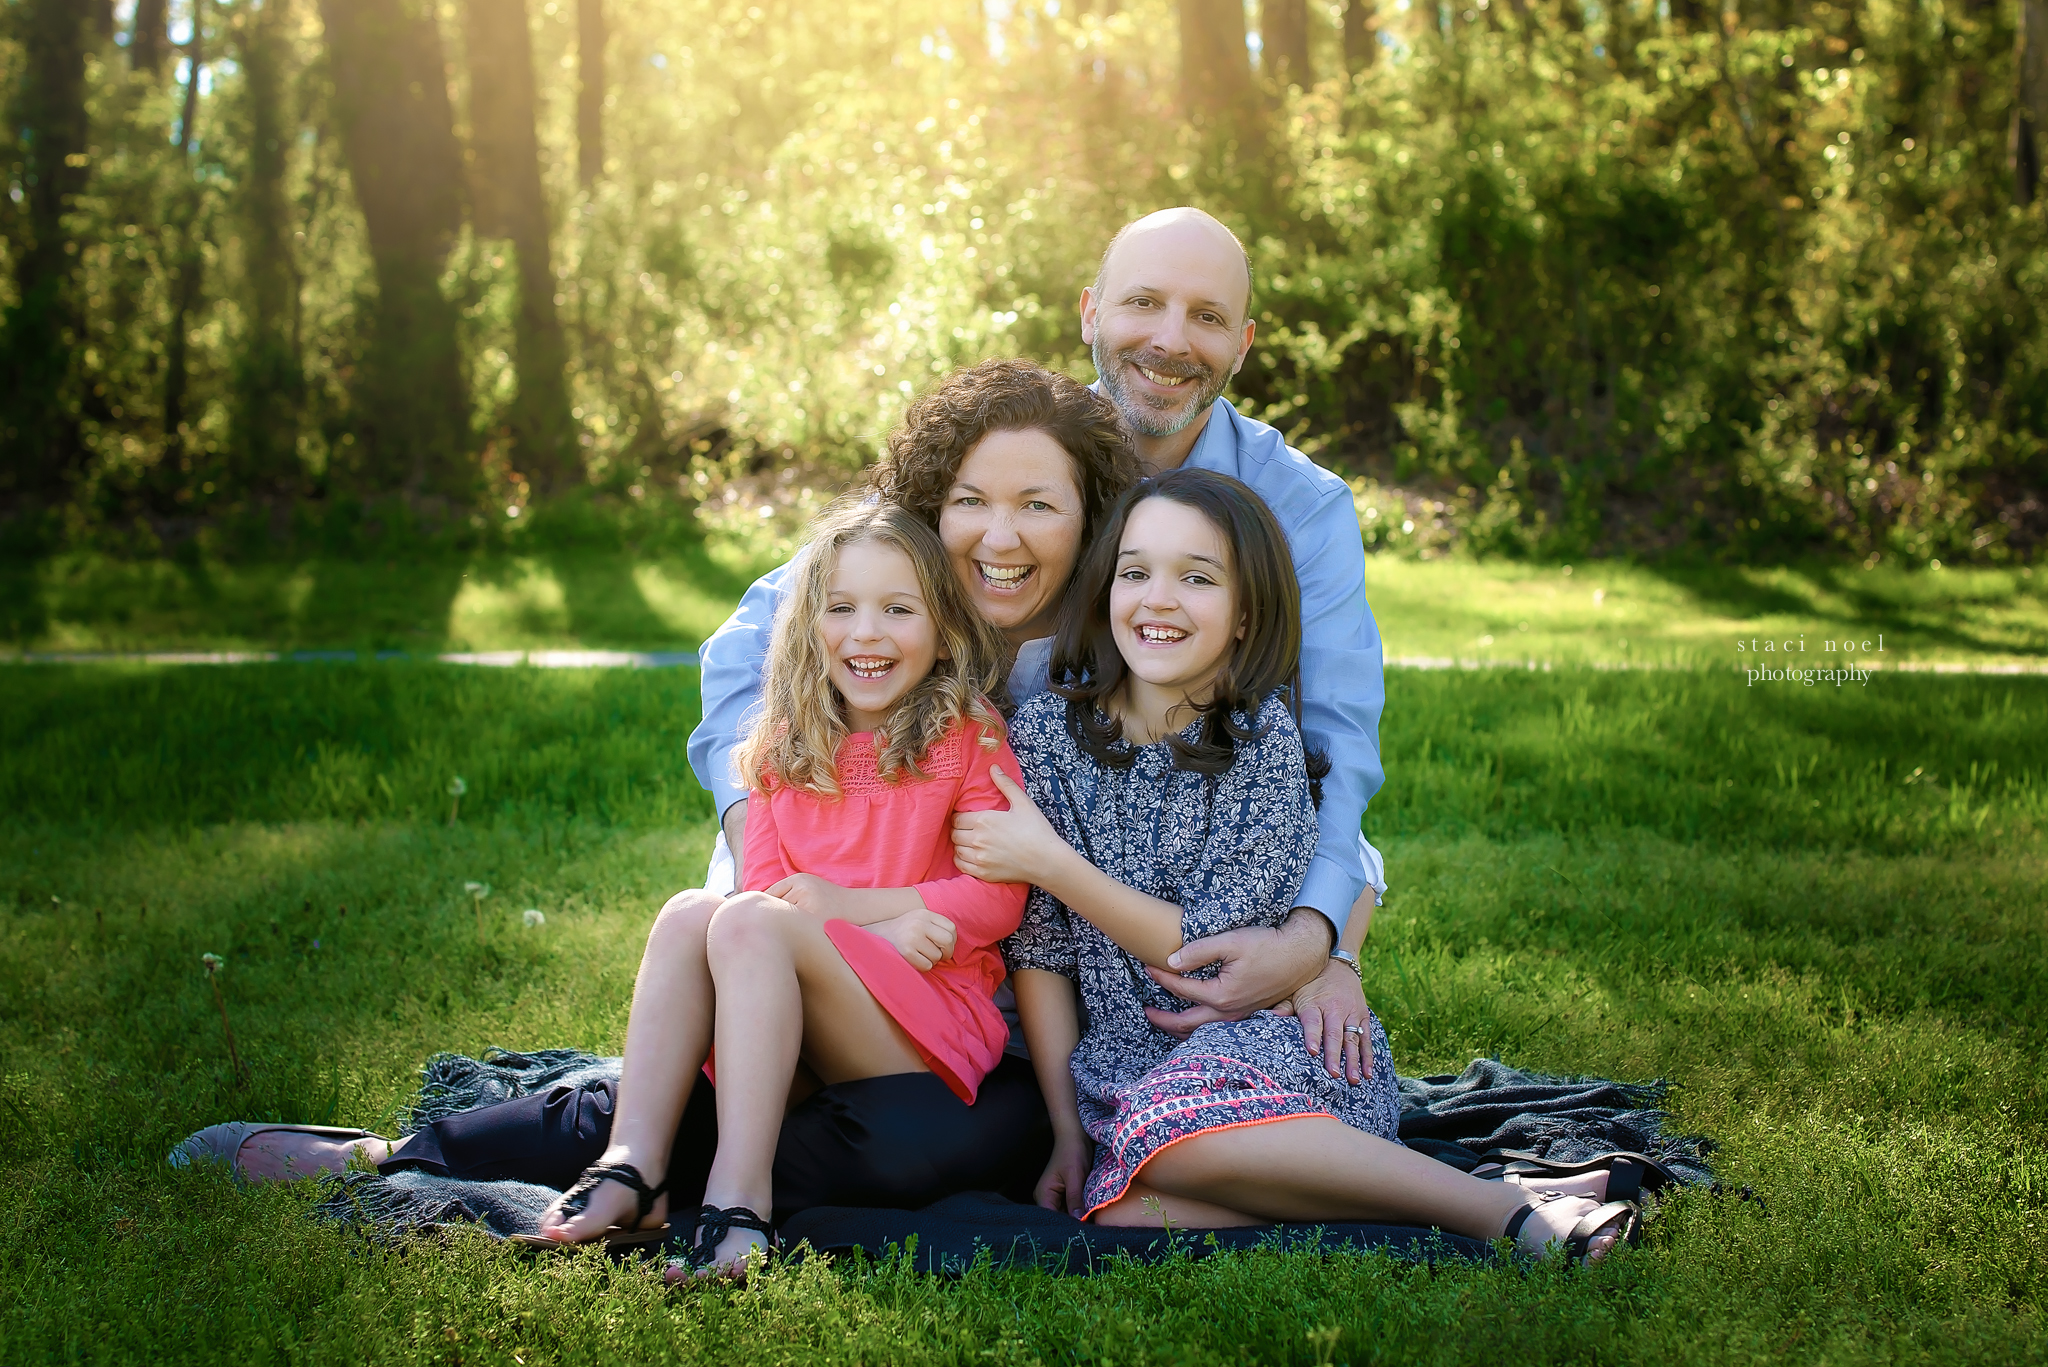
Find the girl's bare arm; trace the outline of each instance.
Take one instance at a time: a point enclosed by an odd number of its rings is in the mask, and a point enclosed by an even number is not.
[[[1079,1135],[1082,1131],[1069,1060],[1081,1037],[1074,983],[1059,974],[1039,969],[1019,969],[1011,978],[1021,1023],[1056,1136]]]
[[[766,889],[767,894],[781,899],[820,919],[842,920],[863,927],[894,919],[911,912],[927,910],[926,905],[916,888],[861,889],[844,887],[818,875],[798,873],[787,876]]]
[[[1057,972],[1020,968],[1011,979],[1034,1068],[1046,1102],[1054,1134],[1053,1152],[1034,1193],[1039,1205],[1081,1216],[1091,1161],[1091,1144],[1079,1118],[1076,1091],[1069,1062],[1080,1035],[1075,985]]]
[[[991,773],[1010,805],[1009,810],[962,813],[954,820],[955,861],[962,871],[992,882],[1035,883],[1142,961],[1165,969],[1167,958],[1183,945],[1181,908],[1128,887],[1097,868],[1059,837],[1022,788],[998,767]]]

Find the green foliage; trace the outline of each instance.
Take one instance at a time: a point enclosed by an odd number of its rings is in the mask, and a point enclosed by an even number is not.
[[[1688,35],[1672,27],[1623,56],[1594,57],[1594,35],[1462,28],[1368,74],[1353,92],[1321,87],[1292,106],[1300,226],[1260,242],[1271,321],[1252,391],[1340,463],[1361,447],[1373,474],[1429,486],[1478,551],[1568,554],[1604,544],[1654,550],[1689,541],[1775,555],[1808,545],[1916,559],[2027,554],[2043,528],[2034,489],[2048,472],[2048,321],[2041,313],[2046,217],[2012,207],[2004,169],[2012,30],[1997,9],[1955,23],[1913,6],[1803,5],[1798,26]]]
[[[1484,554],[1552,556],[1697,544],[1755,557],[1839,552],[1916,561],[2028,558],[2048,525],[2047,210],[2012,206],[2005,145],[2014,85],[2011,8],[1805,2],[1707,24],[1611,6],[1581,24],[1578,5],[1384,11],[1381,59],[1352,77],[1336,73],[1336,10],[1309,13],[1320,80],[1269,99],[1240,124],[1189,125],[1177,103],[1174,6],[1138,0],[1106,15],[1030,2],[978,23],[951,1],[764,11],[736,0],[651,0],[610,6],[604,175],[586,188],[575,179],[575,4],[531,9],[542,157],[582,472],[600,503],[739,516],[723,495],[772,470],[825,487],[870,458],[907,399],[952,365],[1009,352],[1090,374],[1072,305],[1110,231],[1133,214],[1171,202],[1204,203],[1246,235],[1260,277],[1260,341],[1238,385],[1244,402],[1418,524]],[[537,486],[500,438],[515,417],[518,271],[509,243],[463,230],[438,281],[383,301],[338,133],[325,37],[311,0],[234,0],[209,7],[209,76],[189,156],[178,155],[176,73],[130,72],[124,50],[93,38],[85,67],[90,143],[65,223],[79,323],[68,333],[40,296],[9,295],[11,345],[36,352],[38,431],[77,433],[8,496],[9,540],[126,549],[240,524],[237,550],[304,537],[285,505],[326,526],[348,506],[391,508],[443,532],[527,506]],[[453,309],[469,415],[412,413],[440,366],[393,364],[397,309],[438,318]],[[415,428],[464,424],[475,475],[405,473],[419,453],[364,454],[404,414]],[[200,292],[187,329],[182,431],[166,431],[170,325],[188,240]],[[454,12],[441,16],[460,137],[471,75]],[[38,101],[19,23],[0,42],[0,74]],[[11,275],[31,249],[27,210],[0,209]],[[46,476],[54,470],[63,515],[29,527]],[[32,140],[16,120],[16,186]]]

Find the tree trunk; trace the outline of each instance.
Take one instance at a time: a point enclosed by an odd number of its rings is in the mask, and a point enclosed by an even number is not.
[[[1250,73],[1243,8],[1239,0],[1179,0],[1181,24],[1183,106],[1192,113],[1218,114],[1244,106],[1250,93]]]
[[[537,492],[547,493],[571,483],[576,471],[574,435],[564,378],[566,348],[554,301],[556,284],[551,264],[548,212],[540,176],[535,120],[535,82],[525,0],[467,0],[465,12],[470,79],[470,127],[475,158],[473,189],[476,227],[480,236],[510,238],[517,260],[521,290],[514,349],[519,388],[507,418],[517,459]]]
[[[1307,87],[1314,83],[1309,58],[1308,14],[1306,0],[1261,0],[1262,60],[1266,74],[1279,89],[1291,85]]]
[[[132,27],[129,51],[132,70],[159,73],[168,47],[167,26],[167,0],[137,0]]]
[[[2010,144],[2016,201],[2023,206],[2032,204],[2041,191],[2044,153],[2048,153],[2048,0],[2021,0],[2017,58],[2017,91],[2010,132]]]
[[[605,50],[607,35],[603,0],[578,0],[578,39],[579,81],[577,107],[578,172],[580,184],[587,189],[603,174],[603,111],[606,92],[605,69]]]
[[[1636,17],[1630,0],[1607,0],[1606,11],[1607,21],[1604,46],[1619,71],[1627,72],[1633,69],[1635,48],[1638,38]]]
[[[320,0],[330,56],[336,118],[374,262],[378,293],[357,400],[358,426],[366,449],[355,463],[369,490],[468,495],[475,483],[466,458],[469,441],[468,403],[457,339],[458,310],[440,293],[439,276],[462,221],[462,161],[454,133],[441,43],[431,9],[421,0]]]
[[[67,236],[64,219],[73,198],[85,189],[88,134],[84,75],[89,39],[86,16],[72,0],[22,0],[13,8],[14,33],[23,50],[14,110],[23,199],[14,232],[16,300],[0,324],[0,506],[59,498],[69,489],[82,464],[83,451],[71,402],[78,315],[74,280],[78,245]]]
[[[1676,27],[1682,32],[1689,34],[1710,33],[1716,30],[1715,10],[1709,5],[1718,5],[1719,0],[1670,0],[1670,15]]]
[[[1370,69],[1376,61],[1379,47],[1376,25],[1376,0],[1346,0],[1343,16],[1343,49],[1347,71],[1354,74]]]
[[[177,140],[179,165],[187,180],[179,253],[172,293],[172,312],[166,339],[166,364],[163,408],[164,458],[167,463],[186,451],[185,403],[188,380],[189,319],[199,304],[204,262],[203,247],[196,230],[202,190],[191,172],[190,157],[205,59],[203,36],[205,17],[203,0],[193,0],[190,36],[185,46],[187,73]]]
[[[247,168],[241,196],[247,235],[244,254],[247,294],[247,324],[244,351],[237,364],[233,480],[243,490],[283,491],[295,482],[298,422],[303,393],[303,374],[295,342],[299,281],[292,250],[293,223],[285,184],[292,133],[284,101],[290,60],[291,0],[265,0],[260,10],[244,10],[236,27],[237,48],[244,75],[243,92],[249,140]]]

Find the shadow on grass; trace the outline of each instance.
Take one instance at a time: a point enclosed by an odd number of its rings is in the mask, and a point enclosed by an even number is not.
[[[566,630],[577,640],[588,645],[661,647],[675,644],[675,630],[650,607],[633,573],[633,564],[621,555],[565,552],[547,556],[544,561],[561,587],[566,611]]]
[[[450,610],[462,585],[466,564],[454,558],[414,559],[387,557],[380,567],[344,561],[302,562],[297,569],[301,582],[311,580],[288,629],[293,643],[316,648],[349,645],[378,650],[434,650],[446,645]]]
[[[1699,607],[1737,618],[1779,617],[1818,619],[1860,636],[1883,632],[1912,640],[1918,652],[1935,650],[2028,655],[2048,654],[2048,638],[2039,624],[2002,626],[1976,615],[2004,610],[2043,616],[2043,594],[2011,572],[1962,570],[1906,573],[1886,566],[1873,570],[1833,561],[1808,561],[1762,568],[1764,581],[1735,567],[1712,562],[1682,559],[1641,565],[1641,569],[1687,594]],[[1805,595],[1784,585],[1788,577],[1809,587]]]
[[[0,560],[0,637],[11,644],[25,645],[42,637],[49,629],[49,613],[39,586],[36,562],[21,560]]]

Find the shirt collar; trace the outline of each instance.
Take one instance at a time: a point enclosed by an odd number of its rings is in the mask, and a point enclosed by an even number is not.
[[[1237,467],[1238,442],[1234,421],[1235,410],[1226,399],[1219,397],[1211,407],[1206,425],[1184,463],[1184,467],[1193,467],[1234,475]]]

